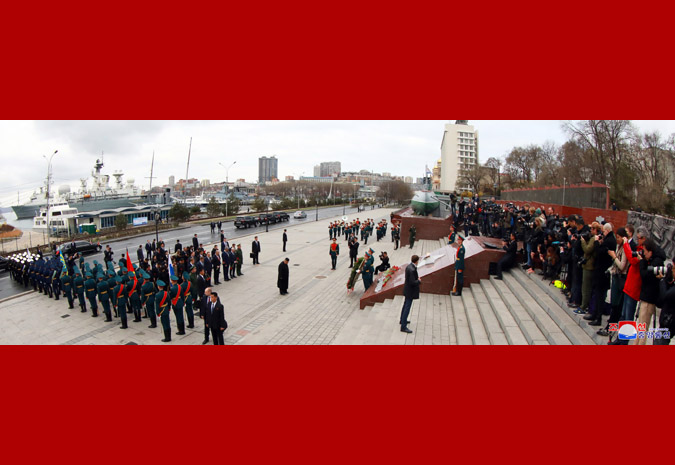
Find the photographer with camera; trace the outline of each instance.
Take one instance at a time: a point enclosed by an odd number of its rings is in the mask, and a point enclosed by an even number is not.
[[[528,273],[534,272],[534,260],[537,255],[539,246],[544,243],[544,232],[542,226],[544,221],[539,217],[535,217],[534,223],[530,223],[529,227],[534,229],[530,232],[528,242],[527,240],[528,263]]]
[[[590,229],[585,225],[582,217],[575,215],[569,216],[569,223],[568,236],[571,247],[571,254],[569,271],[572,277],[567,279],[572,283],[572,287],[570,301],[568,306],[574,309],[578,309],[582,302],[583,273],[582,264],[584,253],[581,246],[580,235],[590,235]]]
[[[576,314],[585,315],[589,313],[589,309],[593,288],[593,280],[595,265],[595,246],[596,238],[599,233],[599,224],[595,222],[591,224],[590,233],[581,235],[580,240],[580,245],[583,251],[583,258],[579,259],[582,269],[582,303],[580,308],[574,311]]]
[[[607,223],[601,227],[597,229],[598,235],[595,236],[595,255],[594,272],[592,277],[595,300],[594,310],[591,314],[584,316],[584,320],[590,321],[589,325],[594,326],[601,326],[607,293],[611,286],[610,269],[614,261],[608,252],[616,249],[617,243],[613,231],[613,227],[611,223]]]
[[[664,265],[666,258],[664,251],[649,237],[643,242],[643,256],[639,263],[640,273],[642,280],[642,285],[640,295],[640,307],[638,320],[638,324],[643,323],[649,328],[651,318],[655,315],[657,305],[660,295],[660,280],[657,276],[661,270],[656,269]],[[646,345],[646,338],[638,338],[636,345]]]
[[[497,263],[496,277],[495,279],[499,280],[503,280],[503,271],[508,271],[515,264],[517,252],[517,246],[518,246],[516,238],[515,233],[511,233],[508,239],[504,239],[502,242],[503,249],[506,253]]]
[[[638,251],[633,251],[629,240],[625,240],[623,244],[624,254],[629,264],[628,271],[624,288],[623,307],[620,321],[634,321],[638,302],[640,299],[642,284],[642,280],[640,270],[640,262],[642,259],[642,251],[640,246]],[[628,345],[629,341],[617,339],[607,344],[611,345]],[[646,230],[642,233],[646,233]]]
[[[378,265],[375,269],[375,274],[376,276],[379,272],[383,272],[389,269],[390,268],[389,259],[389,258],[386,251],[380,254],[379,257],[381,261],[380,265]]]
[[[659,328],[670,332],[671,338],[654,338],[654,345],[670,345],[670,340],[675,334],[675,274],[672,265],[668,265],[665,275],[659,273],[660,283],[660,302],[662,306],[661,314],[659,320]]]
[[[617,323],[620,321],[624,298],[623,290],[625,285],[628,268],[628,262],[624,250],[623,244],[628,240],[627,236],[627,232],[625,228],[619,228],[616,233],[616,246],[615,251],[608,250],[608,254],[612,260],[612,265],[610,269],[611,281],[611,291],[610,298],[612,310],[606,326],[596,333],[601,336],[609,336],[609,323]]]

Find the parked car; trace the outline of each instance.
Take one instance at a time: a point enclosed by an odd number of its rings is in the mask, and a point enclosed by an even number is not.
[[[289,221],[290,219],[290,217],[288,213],[286,212],[279,212],[279,214],[281,221]]]
[[[66,257],[75,253],[79,253],[83,254],[100,252],[102,249],[101,243],[95,243],[84,241],[74,241],[74,242],[63,244],[59,249]]]
[[[250,216],[240,217],[236,218],[234,224],[237,229],[244,228],[255,227],[259,225],[259,221],[256,217]]]
[[[260,214],[258,218],[258,221],[260,225],[274,224],[278,221],[277,220],[273,214],[268,214],[264,213],[266,214]]]
[[[298,211],[294,213],[293,217],[296,219],[303,219],[307,218],[307,216],[306,212],[302,211]]]
[[[8,259],[4,257],[0,256],[0,271],[6,271],[8,266]]]

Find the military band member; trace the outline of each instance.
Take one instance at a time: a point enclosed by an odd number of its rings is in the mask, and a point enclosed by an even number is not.
[[[184,329],[185,329],[183,310],[184,301],[182,295],[182,290],[181,285],[178,284],[178,278],[174,275],[170,276],[171,284],[170,295],[172,308],[174,312],[176,319],[178,331],[175,335],[184,335],[185,333]]]
[[[157,283],[158,290],[155,296],[155,306],[157,313],[157,315],[160,319],[163,328],[164,336],[163,342],[171,342],[171,336],[170,315],[169,317],[171,299],[169,293],[165,290],[166,284],[163,280],[158,280]]]
[[[109,268],[107,276],[108,276],[108,281],[109,295],[110,301],[112,305],[112,309],[115,317],[118,317],[117,305],[117,301],[116,296],[114,290],[117,284],[116,281],[117,276],[113,268]]]
[[[69,309],[74,309],[72,290],[71,277],[67,274],[66,270],[64,270],[60,279],[61,279],[62,287],[65,295],[68,301]]]
[[[106,277],[102,272],[98,274],[97,292],[99,301],[103,309],[103,312],[106,318],[105,321],[107,322],[111,322],[112,318],[110,306],[110,291]]]
[[[337,239],[333,237],[332,242],[332,243],[329,248],[329,254],[331,258],[332,266],[332,270],[336,270],[337,261],[340,251],[339,245],[337,243]]]

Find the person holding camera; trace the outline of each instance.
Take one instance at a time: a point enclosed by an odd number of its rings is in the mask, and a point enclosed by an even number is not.
[[[499,280],[503,280],[503,271],[508,271],[515,264],[517,252],[517,242],[516,238],[515,233],[512,232],[509,237],[510,238],[502,240],[503,249],[506,253],[497,263],[496,277],[495,279]]]
[[[625,228],[619,228],[616,233],[616,240],[617,244],[614,251],[610,250],[606,251],[612,260],[612,265],[610,269],[611,285],[610,298],[612,310],[606,327],[596,333],[601,336],[609,336],[609,323],[617,323],[620,321],[624,298],[623,290],[625,285],[628,268],[628,262],[625,254],[623,245],[627,240],[627,232]]]
[[[658,272],[654,268],[661,267],[664,265],[666,257],[662,249],[650,238],[644,240],[642,258],[639,263],[640,275],[642,279],[642,285],[640,295],[640,307],[638,320],[638,324],[643,323],[649,328],[650,320],[655,314],[657,305],[660,295],[660,280],[657,276]],[[646,345],[646,338],[638,338],[635,345]]]
[[[535,229],[531,233],[527,242],[528,262],[528,273],[534,273],[534,260],[537,255],[538,250],[540,245],[544,243],[544,232],[542,227],[543,221],[540,217],[536,217],[533,223],[530,223],[530,227]]]
[[[599,234],[595,236],[595,260],[593,276],[593,289],[595,297],[594,312],[583,317],[585,320],[590,321],[589,325],[594,326],[601,326],[607,292],[610,288],[611,282],[609,270],[613,263],[613,258],[609,255],[609,251],[615,251],[617,243],[613,231],[613,227],[611,223],[607,223],[597,230]]]
[[[381,261],[381,264],[376,267],[375,270],[375,275],[377,275],[379,271],[380,272],[384,272],[390,268],[389,259],[389,258],[386,251],[381,254],[380,253],[379,257]]]
[[[654,345],[670,345],[670,340],[675,334],[675,275],[671,264],[667,269],[665,276],[659,273],[660,283],[660,302],[662,306],[661,314],[659,320],[659,328],[670,332],[670,338],[654,338]]]
[[[633,252],[629,241],[625,240],[623,244],[624,250],[624,254],[629,264],[628,271],[624,288],[623,307],[620,321],[634,321],[637,304],[640,299],[642,285],[642,281],[639,264],[642,259],[642,251],[640,247],[638,251]],[[617,340],[607,343],[610,345],[628,345],[628,340]]]
[[[595,240],[599,231],[599,224],[595,222],[591,224],[590,235],[582,235],[579,240],[583,255],[579,262],[582,269],[582,300],[581,307],[574,312],[577,314],[584,315],[588,315],[593,286],[593,279],[595,263]]]

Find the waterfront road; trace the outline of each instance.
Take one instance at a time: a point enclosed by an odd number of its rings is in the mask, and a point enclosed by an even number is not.
[[[184,247],[192,245],[192,238],[196,233],[200,242],[210,251],[212,245],[221,243],[217,230],[214,234],[210,234],[210,223],[197,225],[165,231],[160,231],[159,239],[164,241],[171,254],[178,239]],[[250,252],[252,236],[258,234],[262,248],[266,246],[264,238],[266,230],[266,226],[239,229],[235,228],[233,222],[223,223],[223,231],[230,244],[238,243],[237,238],[249,236],[242,244],[245,258]],[[137,256],[136,251],[139,245],[145,245],[146,241],[156,239],[156,234],[148,234],[101,243],[104,249],[106,245],[110,245],[114,253],[113,257],[116,267],[119,260],[128,247],[133,263],[137,265]],[[4,272],[0,273],[0,300],[25,292],[24,288],[9,278],[9,273]],[[316,221],[316,210],[306,210],[307,219],[294,219],[292,211],[290,220],[268,226],[270,231],[274,231]],[[319,209],[318,214],[319,220],[338,219],[343,216],[343,206]],[[356,207],[346,207],[345,214],[351,220],[358,217],[362,220],[369,217],[370,207],[358,214]],[[85,255],[85,261],[91,264],[95,260],[103,264],[103,252]],[[377,222],[382,218],[374,218]],[[326,227],[326,237],[328,237],[327,226]]]

